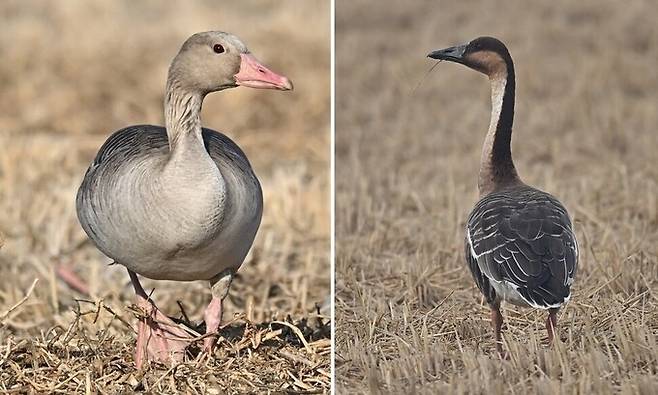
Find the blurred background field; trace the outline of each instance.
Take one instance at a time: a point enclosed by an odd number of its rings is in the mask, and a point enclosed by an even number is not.
[[[658,73],[654,62],[658,57],[658,9],[653,1],[464,1],[371,2],[338,0],[336,17],[337,73],[337,210],[337,294],[336,303],[338,392],[343,393],[603,393],[650,394],[658,387]],[[502,362],[494,351],[488,311],[467,270],[463,257],[464,222],[477,197],[477,174],[481,147],[490,117],[490,93],[487,78],[458,64],[442,63],[426,76],[434,62],[426,58],[429,51],[463,43],[482,35],[495,35],[508,44],[516,65],[517,97],[513,150],[519,174],[527,182],[559,197],[571,212],[580,244],[581,260],[572,300],[559,314],[562,342],[549,349],[545,344],[544,313],[506,306],[504,337],[511,359]]]
[[[111,393],[136,391],[203,393],[287,391],[326,391],[329,387],[330,336],[326,309],[319,315],[316,306],[326,301],[330,291],[329,232],[329,202],[330,6],[328,1],[137,1],[9,1],[0,3],[0,232],[5,241],[0,256],[0,392],[85,392]],[[225,132],[244,149],[261,180],[265,199],[264,217],[254,248],[240,271],[225,305],[224,320],[232,321],[213,360],[193,360],[178,367],[155,366],[142,377],[132,363],[135,334],[128,325],[137,322],[130,308],[134,295],[124,268],[113,265],[88,241],[75,216],[75,194],[85,170],[103,141],[114,131],[127,125],[144,123],[163,124],[162,103],[167,67],[184,40],[193,32],[222,29],[237,34],[262,62],[293,80],[296,91],[288,93],[237,88],[207,97],[201,116],[204,126]],[[192,321],[199,322],[210,294],[206,283],[144,282],[155,289],[153,297],[163,310],[176,318],[182,315],[178,300]],[[78,295],[55,278],[54,267],[69,264],[89,284],[92,296]],[[35,279],[39,280],[28,298],[20,304]],[[291,325],[270,323],[279,320]]]

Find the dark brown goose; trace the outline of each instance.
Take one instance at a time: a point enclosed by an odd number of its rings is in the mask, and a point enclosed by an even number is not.
[[[234,275],[241,265],[252,244],[261,220],[263,204],[261,187],[243,151],[231,139],[216,131],[201,127],[200,114],[202,103],[207,94],[239,86],[270,89],[292,90],[292,82],[261,65],[243,43],[233,34],[215,31],[195,34],[184,43],[170,66],[164,102],[165,126],[141,125],[128,127],[114,133],[101,148],[86,173],[77,195],[77,214],[83,228],[95,245],[106,255],[127,268],[139,304],[148,316],[139,320],[135,359],[138,369],[147,358],[163,361],[181,360],[192,337],[158,309],[142,287],[137,274],[153,279],[182,281],[205,280],[211,284],[212,300],[204,312],[207,336],[204,341],[204,350],[212,352],[221,318],[223,300],[227,295]]]
[[[553,341],[559,308],[569,300],[578,262],[578,247],[569,216],[563,205],[554,196],[524,184],[517,174],[512,158],[510,147],[514,112],[515,80],[513,61],[505,45],[494,37],[480,37],[466,44],[432,52],[428,56],[434,59],[457,62],[489,76],[492,89],[492,115],[482,152],[478,184],[480,199],[469,216],[466,230],[465,253],[469,268],[478,287],[491,307],[492,320],[498,352],[502,352],[501,330],[503,318],[499,309],[502,300],[516,305],[548,310],[546,325],[549,343]]]

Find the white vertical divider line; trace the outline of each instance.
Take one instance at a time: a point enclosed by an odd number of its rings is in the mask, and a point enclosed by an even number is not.
[[[335,288],[336,280],[336,234],[335,215],[336,203],[335,199],[336,193],[335,188],[336,184],[335,175],[335,141],[336,137],[335,122],[336,85],[335,80],[335,61],[336,57],[335,50],[335,0],[330,0],[330,45],[331,49],[330,62],[330,89],[331,93],[330,114],[330,174],[331,178],[330,183],[330,231],[331,239],[330,243],[331,305],[331,338],[332,343],[331,362],[331,393],[336,394],[336,366],[335,362],[336,354],[336,339],[335,300],[336,292]]]

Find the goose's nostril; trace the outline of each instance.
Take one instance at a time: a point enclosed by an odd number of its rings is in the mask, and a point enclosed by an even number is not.
[[[258,71],[259,72],[263,74],[265,73],[265,70],[261,68],[259,68]]]

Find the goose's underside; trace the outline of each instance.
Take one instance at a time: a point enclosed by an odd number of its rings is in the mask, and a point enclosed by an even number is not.
[[[557,199],[548,194],[530,187],[524,187],[495,192],[484,197],[475,207],[468,219],[466,241],[466,258],[476,284],[491,305],[504,300],[518,305],[546,309],[559,307],[569,299],[571,286],[577,269],[578,249],[567,212]]]

